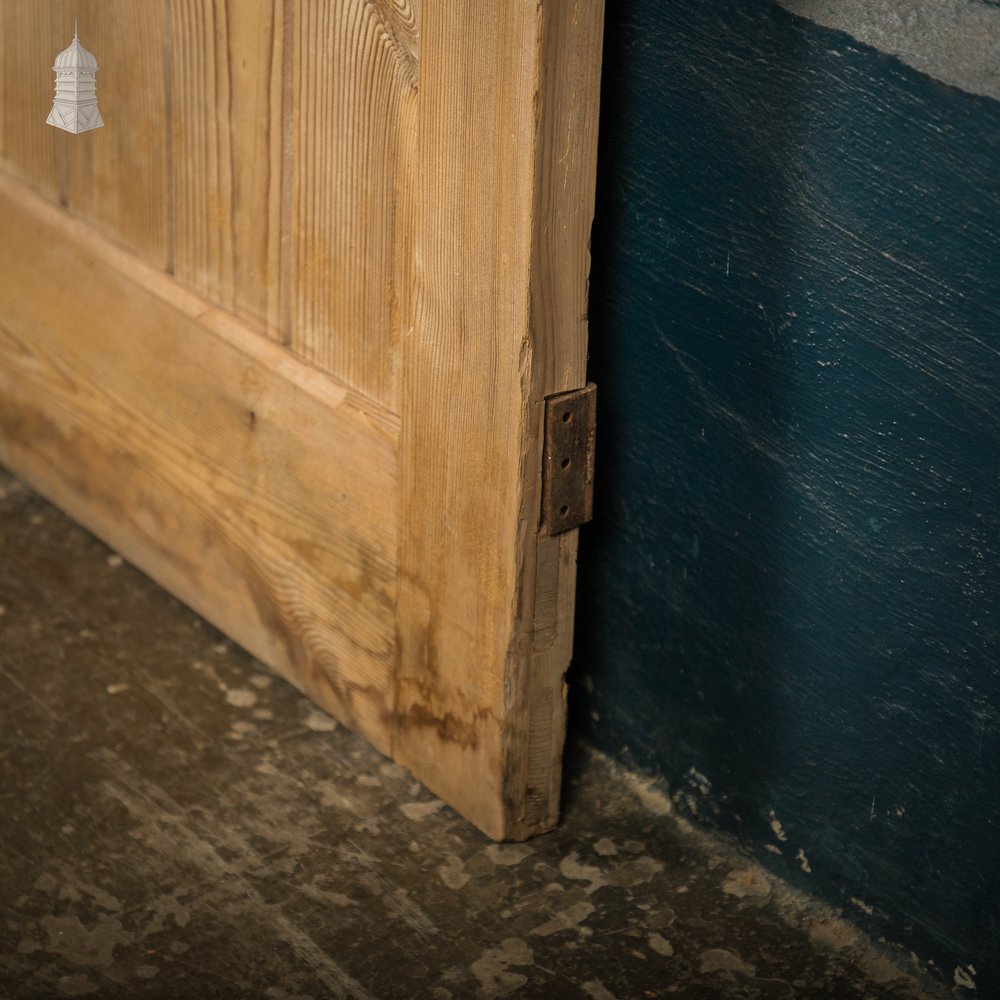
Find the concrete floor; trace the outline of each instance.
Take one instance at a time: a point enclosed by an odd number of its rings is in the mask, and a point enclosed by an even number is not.
[[[427,998],[691,998],[904,998],[944,996],[821,906],[791,892],[726,843],[691,829],[669,813],[669,802],[654,789],[579,746],[571,755],[564,823],[556,832],[526,845],[494,845],[384,759],[14,479],[0,469],[0,1000],[86,996],[128,998]]]

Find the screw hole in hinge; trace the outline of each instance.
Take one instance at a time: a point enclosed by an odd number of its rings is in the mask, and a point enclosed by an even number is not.
[[[569,468],[571,464],[571,458],[563,458],[560,464],[561,468],[565,470]]]
[[[560,515],[564,517],[568,514],[570,509],[568,505],[562,505],[559,511]]]

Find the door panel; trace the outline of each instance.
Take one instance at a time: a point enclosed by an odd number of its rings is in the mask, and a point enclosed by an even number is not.
[[[169,235],[172,273],[183,283],[275,339],[283,339],[280,302],[283,161],[284,15],[281,4],[228,0],[172,0],[167,6],[170,27],[160,35],[166,52],[169,107],[165,116],[160,108],[148,124],[155,128],[162,119],[171,139]],[[143,0],[153,10],[162,6]],[[118,43],[109,37],[109,49]],[[111,73],[104,77],[110,89]]]
[[[59,50],[54,43],[53,3],[14,0],[0,5],[0,85],[3,89],[0,104],[0,151],[6,167],[31,187],[58,201],[61,193],[57,151],[59,147],[58,131],[50,127],[43,130],[37,125],[37,116],[41,113],[43,124],[51,106],[54,89],[52,68],[54,57]]]
[[[358,394],[337,385],[156,271],[105,242],[7,179],[0,178],[0,216],[5,222],[0,258],[0,460],[19,472],[133,562],[387,753],[395,643],[396,481],[398,422],[392,414]]]
[[[98,82],[102,115],[111,115],[115,121],[128,122],[128,128],[96,130],[82,144],[49,126],[57,148],[60,199],[71,213],[92,223],[94,228],[157,267],[168,268],[169,126],[165,113],[164,18],[162,7],[143,0],[117,0],[113,5],[96,0],[81,0],[75,7],[81,22],[92,34],[95,49],[99,39],[112,38],[118,40],[102,53]],[[41,76],[51,92],[53,56],[68,44],[67,31],[72,32],[72,22],[56,6],[47,60],[49,71]],[[101,88],[103,78],[130,80],[130,86]],[[44,105],[45,91],[31,93],[32,105]]]
[[[539,533],[543,399],[585,383],[587,243],[592,207],[601,17],[600,3],[552,2],[292,0],[237,5],[231,0],[4,0],[0,54],[0,219],[0,459],[415,775],[494,837],[525,837],[556,820],[575,576],[576,531],[552,538]],[[45,125],[52,60],[79,14],[81,40],[97,54],[104,129],[74,137]]]
[[[296,353],[390,406],[397,406],[398,345],[409,316],[412,246],[412,167],[418,71],[416,8],[406,0],[381,0],[375,3],[330,3],[326,0],[308,0],[294,5],[291,56],[291,179],[288,343]]]

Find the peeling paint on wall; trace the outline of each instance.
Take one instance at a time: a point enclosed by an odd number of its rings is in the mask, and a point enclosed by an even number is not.
[[[777,0],[788,11],[849,34],[857,40],[901,59],[904,63],[945,83],[967,91],[1000,100],[1000,8],[973,0]]]
[[[755,0],[624,0],[608,9],[598,202],[591,283],[591,377],[603,386],[595,522],[582,531],[576,668],[587,681],[574,690],[576,725],[602,748],[667,779],[675,815],[731,832],[786,879],[837,904],[870,934],[899,942],[935,965],[950,989],[956,966],[986,995],[1000,995],[1000,870],[996,863],[1000,776],[1000,673],[997,656],[1000,598],[1000,343],[1000,103],[992,99],[1000,66],[1000,6],[960,2]],[[792,12],[810,12],[883,49],[933,57],[941,85],[894,56]]]

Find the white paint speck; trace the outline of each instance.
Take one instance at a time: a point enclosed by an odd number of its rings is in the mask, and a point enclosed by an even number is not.
[[[117,554],[112,554],[107,557],[106,563],[109,567],[115,569],[120,568],[123,564],[123,560],[121,556]]]
[[[332,732],[336,730],[337,726],[336,721],[323,712],[313,709],[306,718],[303,723],[308,729],[314,732]]]
[[[796,854],[796,859],[799,863],[802,870],[806,873],[811,873],[812,869],[806,856],[803,849],[799,848]]]
[[[651,933],[647,939],[650,949],[662,956],[669,957],[674,954],[674,949],[670,942],[661,935],[657,933]]]
[[[625,782],[646,810],[655,816],[666,816],[672,812],[673,807],[669,797],[660,789],[652,779],[646,779],[635,773],[626,772],[624,776]]]
[[[770,826],[776,838],[780,841],[784,842],[788,840],[787,834],[785,832],[781,823],[776,816],[773,810],[769,812],[770,822]]]
[[[614,994],[607,989],[602,982],[595,980],[582,984],[581,989],[593,1000],[617,1000]]]
[[[510,971],[507,967],[509,963],[502,956],[501,949],[488,949],[481,957],[470,965],[470,971],[480,982],[478,994],[483,1000],[491,1000],[508,995],[521,988],[529,981],[524,974]]]
[[[316,790],[320,796],[320,803],[323,808],[336,808],[348,812],[353,811],[353,803],[342,791],[338,784],[331,781],[317,783]]]
[[[753,978],[756,974],[755,966],[742,960],[737,954],[724,949],[707,949],[701,953],[701,960],[700,971],[704,974],[716,972],[731,972]]]
[[[959,987],[972,990],[978,990],[974,979],[975,971],[974,967],[970,965],[965,968],[957,965],[954,971],[954,983]]]
[[[721,885],[722,890],[727,894],[739,898],[767,898],[771,893],[771,886],[769,882],[760,870],[749,868],[745,869],[734,869],[728,873]]]
[[[443,802],[439,800],[432,801],[412,802],[400,804],[399,809],[409,820],[419,822],[438,812],[443,807]]]
[[[463,888],[470,880],[470,876],[466,874],[464,862],[457,855],[449,855],[438,869],[438,873],[445,885],[449,888],[455,890]]]
[[[117,683],[113,683],[107,686],[106,689],[107,694],[112,695],[116,695],[128,690],[129,686],[128,683],[121,682]]]
[[[518,864],[534,853],[534,849],[523,844],[491,844],[484,849],[485,856],[494,864],[503,867],[510,867]]]
[[[255,692],[248,688],[233,688],[226,691],[226,702],[234,707],[245,708],[251,708],[257,703],[257,696]]]
[[[554,918],[540,925],[532,930],[530,934],[545,937],[572,928],[577,927],[594,912],[595,907],[587,901],[581,901],[556,914]]]
[[[705,775],[698,771],[692,766],[687,773],[688,782],[692,787],[696,788],[699,793],[704,796],[709,794],[711,790],[711,782]]]
[[[560,874],[565,878],[571,880],[587,881],[589,884],[584,891],[589,895],[599,888],[607,884],[603,874],[600,868],[579,863],[578,852],[573,852],[560,862],[559,867]]]

